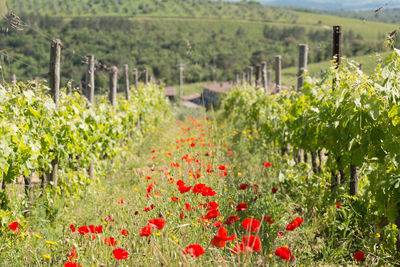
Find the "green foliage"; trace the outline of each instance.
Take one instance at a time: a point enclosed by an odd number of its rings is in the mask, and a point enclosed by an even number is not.
[[[50,173],[52,167],[51,163],[53,159],[58,158],[58,165],[59,179],[57,187],[51,186],[46,195],[50,200],[54,193],[60,194],[64,197],[72,197],[82,195],[88,185],[96,181],[90,180],[86,171],[92,160],[99,173],[102,173],[101,162],[104,158],[112,159],[119,150],[120,142],[132,140],[136,141],[140,140],[143,131],[160,123],[169,117],[169,105],[161,88],[154,86],[142,86],[132,92],[129,102],[121,99],[116,108],[112,107],[105,98],[100,98],[94,107],[90,108],[86,99],[77,93],[70,95],[62,93],[60,99],[60,107],[56,111],[54,103],[48,93],[48,88],[41,83],[35,88],[34,83],[26,84],[20,82],[15,86],[0,87],[0,133],[2,137],[0,143],[0,175],[3,179],[3,184],[10,184],[15,182],[19,175],[27,177],[37,172],[43,180],[44,173]],[[2,200],[6,199],[5,191],[2,191]],[[2,201],[3,207],[8,203]]]
[[[399,216],[400,190],[400,174],[398,170],[400,145],[397,137],[399,133],[399,85],[400,58],[399,49],[386,57],[376,68],[375,73],[368,75],[359,70],[356,62],[346,61],[338,69],[332,67],[318,80],[308,77],[300,92],[284,92],[278,95],[266,94],[249,86],[239,87],[231,91],[222,103],[221,118],[230,118],[235,127],[253,129],[256,139],[249,145],[251,149],[263,147],[265,150],[272,146],[278,148],[291,144],[295,152],[301,149],[307,152],[316,152],[322,150],[329,155],[326,160],[326,171],[316,177],[307,175],[305,180],[299,176],[294,180],[289,180],[287,190],[294,191],[297,200],[301,192],[307,192],[311,195],[327,195],[318,200],[314,196],[308,206],[309,210],[323,208],[317,214],[325,214],[327,201],[338,201],[349,197],[349,204],[356,214],[349,213],[338,219],[344,225],[340,229],[335,222],[330,220],[328,225],[320,227],[331,230],[322,232],[328,235],[327,240],[336,240],[338,236],[348,237],[357,233],[342,232],[343,229],[358,229],[364,233],[373,232],[372,226],[376,227],[384,219],[393,222]],[[344,192],[346,185],[339,186],[335,194],[325,190],[321,192],[321,187],[329,187],[330,171],[345,169],[348,176],[348,167],[352,164],[361,166],[360,194],[355,199]],[[395,251],[395,241],[387,239],[380,249],[388,251]],[[305,172],[303,168],[307,164],[300,165],[301,173]],[[287,171],[282,174],[283,178],[288,175]],[[328,212],[327,218],[333,218]],[[300,203],[307,203],[306,198]],[[345,247],[353,246],[352,242]]]

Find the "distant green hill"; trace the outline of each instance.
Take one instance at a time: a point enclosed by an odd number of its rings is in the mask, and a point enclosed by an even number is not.
[[[0,39],[0,50],[5,49],[3,53],[3,73],[7,80],[14,72],[20,79],[31,79],[35,77],[46,77],[48,70],[48,57],[49,41],[53,38],[60,38],[63,42],[62,80],[64,84],[71,79],[77,84],[85,81],[84,74],[86,66],[82,63],[84,55],[94,54],[98,60],[107,65],[121,66],[126,63],[139,69],[142,76],[144,67],[150,68],[150,75],[169,84],[178,82],[178,72],[177,63],[182,60],[185,65],[185,82],[234,79],[236,73],[241,72],[249,66],[265,61],[271,66],[274,56],[278,54],[282,55],[284,68],[297,65],[298,43],[308,43],[310,47],[309,59],[311,63],[329,60],[332,54],[332,25],[343,25],[343,54],[347,56],[357,56],[384,51],[383,43],[386,34],[394,29],[397,25],[374,22],[365,22],[355,19],[287,10],[274,7],[267,7],[253,1],[230,3],[221,1],[201,0],[25,0],[7,0],[8,9],[16,13],[28,26],[22,31],[12,31],[3,34]],[[99,89],[108,87],[106,73],[97,72],[96,85]]]
[[[9,8],[17,13],[32,13],[40,15],[61,16],[146,16],[188,17],[227,18],[239,19],[274,20],[284,17],[290,18],[291,14],[281,9],[263,6],[259,3],[253,2],[228,3],[222,1],[204,0],[108,0],[6,0]]]

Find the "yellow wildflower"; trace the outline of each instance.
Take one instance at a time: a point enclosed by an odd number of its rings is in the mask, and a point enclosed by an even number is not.
[[[47,243],[51,245],[57,245],[59,244],[53,241],[50,241],[46,240],[46,244]]]
[[[43,237],[35,233],[34,236],[38,238],[38,239],[42,239]]]
[[[47,259],[51,259],[51,256],[46,254],[42,255],[42,256]]]

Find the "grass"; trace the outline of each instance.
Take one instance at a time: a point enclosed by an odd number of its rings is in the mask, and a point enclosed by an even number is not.
[[[324,193],[306,197],[307,189],[321,190],[327,185],[322,178],[306,176],[305,166],[293,167],[291,158],[280,157],[271,149],[257,152],[251,149],[254,137],[258,134],[250,129],[232,129],[229,121],[218,124],[210,113],[210,119],[187,119],[183,122],[173,122],[149,131],[143,143],[127,145],[113,162],[108,162],[108,171],[98,184],[93,184],[87,194],[78,199],[59,199],[50,205],[59,211],[51,222],[39,212],[43,207],[39,201],[33,216],[20,223],[21,233],[11,231],[5,224],[2,229],[2,244],[0,260],[4,265],[23,266],[60,266],[66,262],[73,247],[78,258],[72,260],[84,266],[137,266],[163,265],[172,266],[216,266],[281,266],[287,262],[273,254],[278,247],[288,246],[296,259],[290,260],[302,266],[319,265],[355,265],[352,256],[355,250],[347,244],[353,239],[351,235],[335,239],[342,246],[332,246],[332,239],[322,233],[322,229],[338,224],[339,229],[348,222],[335,221],[335,217],[349,218],[346,213],[352,211],[351,202],[344,200],[341,209],[335,208],[334,203],[326,203]],[[230,252],[245,234],[260,236],[262,249],[258,252],[236,255]],[[214,224],[225,222],[229,216],[238,216],[239,221],[225,226],[230,236],[235,234],[238,238],[219,248],[209,244],[216,235],[218,231]],[[187,187],[202,183],[216,191],[216,196],[203,196],[192,193],[192,188],[186,193],[179,193],[177,186],[177,180],[183,180]],[[140,236],[141,229],[148,224],[148,220],[163,217],[167,223],[162,230],[153,229],[151,236]],[[70,232],[70,224],[80,227],[86,225],[103,225],[103,233],[82,235]],[[190,244],[200,244],[206,252],[197,259],[181,252]],[[241,224],[245,218],[253,218],[262,221],[260,229],[254,233],[244,229]],[[129,254],[128,258],[117,263],[113,255],[114,248],[124,248]],[[306,221],[294,231],[286,231],[286,225],[299,216]],[[216,209],[221,213],[217,218],[201,219],[212,210],[209,205],[215,205],[214,201],[220,206]],[[371,253],[364,264],[376,265],[378,255]],[[112,237],[117,241],[115,246],[106,245],[103,239]],[[248,206],[246,210],[237,212],[236,206],[244,201]],[[316,209],[320,212],[311,219],[308,212]],[[270,223],[261,220],[263,216],[271,216]],[[261,162],[271,162],[271,167],[264,167]],[[240,184],[247,184],[247,189],[239,190]],[[277,236],[278,231],[285,231],[282,237]],[[184,204],[191,204],[190,210],[184,208]],[[271,192],[272,187],[279,189],[275,194]],[[128,231],[127,235],[120,234],[123,229]],[[358,248],[367,253],[369,248]],[[114,220],[106,222],[108,215]],[[329,222],[324,221],[325,216],[329,216]],[[301,183],[305,178],[310,183]],[[194,178],[198,172],[200,178]]]

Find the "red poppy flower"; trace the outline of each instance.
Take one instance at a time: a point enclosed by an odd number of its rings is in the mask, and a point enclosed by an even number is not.
[[[94,225],[89,225],[88,228],[89,226],[90,233],[95,233],[95,229]]]
[[[185,183],[181,180],[180,179],[177,183],[178,189],[179,190],[181,194],[183,194],[190,191],[192,187],[193,186],[185,186]],[[180,183],[178,185],[178,182],[182,182]]]
[[[89,234],[89,228],[86,226],[82,226],[78,228],[78,232],[83,235],[87,234],[88,232]]]
[[[266,167],[270,167],[271,165],[271,163],[270,162],[266,162],[261,164],[264,165]]]
[[[268,224],[272,224],[276,221],[274,220],[273,220],[271,216],[264,216],[263,219],[264,221],[270,223]]]
[[[186,203],[184,205],[184,209],[188,211],[192,210],[191,209],[191,205]]]
[[[231,252],[235,254],[239,254],[245,252],[250,252],[257,251],[257,252],[261,250],[261,244],[260,240],[258,236],[251,235],[249,236],[244,236],[239,246],[237,245],[235,245],[235,249],[231,250]]]
[[[340,202],[335,204],[336,206],[336,208],[340,208],[342,203],[344,202]]]
[[[75,258],[77,258],[77,256],[75,252],[76,248],[74,246],[68,256],[69,260],[70,261],[71,261]]]
[[[242,227],[247,231],[251,230],[253,232],[259,231],[258,230],[261,224],[258,220],[249,218],[246,218],[242,223]]]
[[[113,254],[115,259],[118,260],[123,260],[128,258],[129,254],[127,251],[121,248],[117,248],[113,250]]]
[[[220,221],[215,221],[213,224],[213,226],[218,228],[222,226],[222,222]]]
[[[82,267],[82,266],[75,262],[74,262],[69,261],[65,263],[64,266],[65,267]]]
[[[173,199],[171,200],[175,202],[179,201],[178,197],[174,196],[170,199]]]
[[[97,234],[103,233],[103,226],[101,225],[99,226],[95,226],[95,233],[99,233]]]
[[[197,144],[194,143],[191,143],[190,146],[193,147]]]
[[[20,229],[18,228],[19,224],[18,222],[13,222],[9,224],[8,223],[8,227],[13,231],[20,232]]]
[[[227,241],[233,241],[236,237],[235,235],[229,236],[227,236],[227,231],[224,227],[220,227],[218,230],[218,235],[214,236],[215,237],[211,240],[211,244],[217,247],[223,247],[225,246]]]
[[[277,235],[279,236],[277,237],[280,237],[284,235],[284,232],[283,231],[279,231]]]
[[[184,212],[182,211],[180,215],[180,219],[183,220],[184,216]]]
[[[278,190],[278,188],[272,188],[272,193],[275,194]]]
[[[165,221],[163,218],[154,218],[156,219],[152,219],[148,221],[150,225],[154,226],[156,229],[161,230],[164,228],[166,222]]]
[[[247,209],[248,205],[245,203],[241,203],[239,204],[238,204],[236,208],[237,210],[237,212],[244,211]]]
[[[228,156],[233,156],[233,152],[231,151],[227,151]]]
[[[211,187],[204,187],[201,193],[203,197],[204,196],[214,196],[216,195],[216,191],[213,191]]]
[[[224,171],[226,170],[226,166],[222,165],[219,165],[218,168],[219,170]]]
[[[153,226],[148,225],[144,226],[141,230],[139,234],[141,235],[139,236],[150,236],[152,233],[152,227]]]
[[[118,204],[122,204],[125,203],[124,198],[121,198],[118,202]]]
[[[207,203],[207,206],[209,211],[212,210],[217,210],[219,206],[220,205],[213,201],[209,201],[211,202]]]
[[[242,184],[239,186],[239,190],[245,190],[250,186],[247,184]]]
[[[209,211],[205,217],[205,219],[209,220],[210,219],[217,218],[215,217],[221,216],[220,212],[217,210],[212,210],[210,211]]]
[[[229,216],[224,223],[224,224],[229,225],[235,222],[236,221],[237,221],[240,219],[236,216]]]
[[[292,257],[291,253],[290,249],[289,249],[285,247],[280,247],[275,250],[275,255],[281,258],[286,260],[288,263],[289,261],[293,256]]]
[[[109,246],[115,246],[117,243],[117,241],[112,237],[108,238],[106,238],[104,239],[104,243],[108,245]]]
[[[149,184],[146,190],[149,194],[153,189],[153,183],[152,183],[150,184]]]
[[[246,247],[250,247],[253,251],[260,251],[261,247],[261,243],[259,238],[258,236],[250,235],[248,236],[244,236],[242,240],[244,244]]]
[[[121,232],[122,235],[125,236],[128,234],[128,230],[126,229],[122,229]]]
[[[192,257],[196,257],[197,258],[201,255],[205,253],[204,249],[198,244],[194,244],[187,246],[183,252],[184,254],[188,254]]]
[[[72,223],[69,227],[72,233],[76,232],[76,229],[74,225]]]
[[[363,252],[361,251],[356,251],[354,254],[354,259],[360,262],[362,262],[364,260],[364,256],[365,256]]]
[[[305,221],[299,217],[298,217],[292,221],[292,222],[287,225],[286,230],[288,231],[292,231],[296,229],[297,227],[301,226],[301,224]]]

